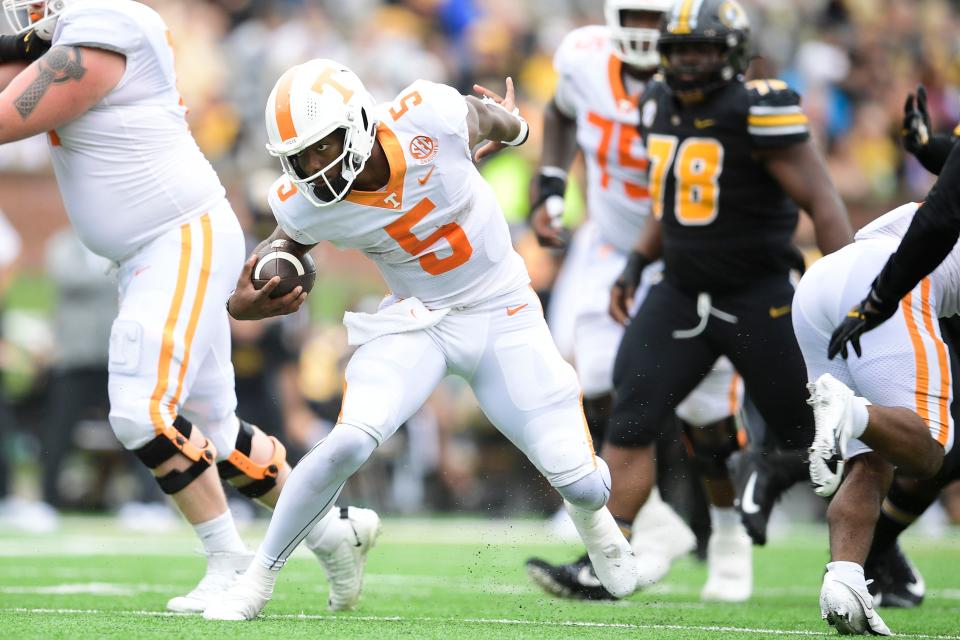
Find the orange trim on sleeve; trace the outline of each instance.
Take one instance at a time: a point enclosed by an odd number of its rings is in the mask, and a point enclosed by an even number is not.
[[[193,340],[195,336],[207,289],[211,272],[212,254],[212,230],[209,212],[200,217],[200,222],[202,234],[202,257],[201,268],[189,319],[184,338],[184,353],[180,367],[176,390],[168,404],[168,408],[172,414],[176,412],[176,407],[179,402],[185,377],[190,361]]]
[[[914,352],[916,375],[915,400],[916,409],[919,417],[929,424],[930,418],[928,404],[929,374],[925,349],[918,326],[914,318],[912,306],[913,291],[901,300],[901,304]]]
[[[298,67],[293,67],[282,75],[279,81],[275,101],[275,115],[280,135],[284,142],[297,136],[297,132],[293,120],[291,110],[291,95],[292,85],[295,73]]]
[[[158,363],[157,376],[157,382],[150,400],[150,417],[157,434],[167,432],[167,426],[161,414],[161,402],[169,384],[169,375],[174,352],[174,335],[181,308],[186,287],[189,270],[191,250],[191,233],[189,224],[185,224],[180,227],[181,231],[181,254],[178,269],[177,282],[162,335],[160,355]]]
[[[936,439],[942,446],[946,446],[948,440],[950,419],[948,403],[951,385],[949,364],[945,344],[938,336],[933,319],[932,307],[930,300],[931,281],[928,276],[921,283],[922,316],[925,328],[934,342],[940,375],[940,386],[937,398],[939,425]]]

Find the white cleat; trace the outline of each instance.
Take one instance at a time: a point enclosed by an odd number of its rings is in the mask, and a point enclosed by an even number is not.
[[[734,603],[744,602],[751,597],[753,584],[752,559],[752,541],[742,524],[738,523],[735,529],[712,532],[709,542],[707,554],[708,570],[708,579],[701,592],[701,600]]]
[[[212,601],[203,612],[203,617],[208,620],[235,621],[251,620],[257,617],[270,599],[272,595],[277,572],[265,568],[255,561],[246,572],[234,582],[230,588]]]
[[[808,451],[809,457],[809,471],[815,493],[822,497],[830,497],[837,491],[843,477],[844,459],[848,443],[851,439],[853,391],[829,374],[824,374],[814,382],[807,385],[810,396],[807,402],[813,408],[815,423],[815,434],[814,441]]]
[[[168,601],[166,607],[168,611],[183,613],[202,613],[208,605],[226,591],[237,578],[243,574],[251,562],[253,555],[248,553],[236,554],[216,553],[207,555],[207,566],[206,573],[196,587],[186,595],[174,597]]]
[[[635,520],[631,545],[637,558],[638,577],[638,588],[642,588],[656,583],[666,576],[675,560],[688,554],[696,547],[696,537],[680,516],[656,494],[652,494]]]
[[[865,582],[859,585],[853,585],[841,580],[832,572],[828,571],[824,577],[820,598],[821,616],[842,635],[878,635],[889,636],[893,635],[873,606],[873,598],[869,593]]]
[[[322,534],[318,543],[310,547],[326,571],[329,585],[328,607],[334,611],[351,610],[356,607],[361,597],[364,569],[368,552],[374,546],[381,529],[381,520],[374,510],[351,507],[342,507],[338,518],[332,520]]]
[[[612,596],[621,599],[630,595],[637,589],[637,560],[630,543],[626,540],[612,515],[606,507],[593,511],[581,510],[565,501],[565,506],[568,510],[583,542],[597,578]]]

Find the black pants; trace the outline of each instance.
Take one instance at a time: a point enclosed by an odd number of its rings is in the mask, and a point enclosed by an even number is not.
[[[814,428],[812,412],[806,402],[806,370],[792,327],[790,308],[794,291],[787,274],[765,279],[734,293],[712,298],[712,308],[736,317],[736,322],[732,323],[711,315],[703,331],[694,337],[678,339],[673,336],[674,331],[691,329],[701,323],[697,311],[697,295],[683,291],[666,280],[652,287],[642,306],[628,327],[620,346],[614,366],[615,403],[609,426],[608,441],[622,447],[645,446],[654,442],[665,419],[708,373],[719,356],[727,356],[743,379],[748,393],[767,426],[767,446],[789,449],[806,449],[813,440]]]

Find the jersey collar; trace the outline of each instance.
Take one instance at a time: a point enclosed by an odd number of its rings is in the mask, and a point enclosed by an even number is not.
[[[640,94],[632,96],[628,94],[623,83],[622,68],[623,63],[621,59],[611,52],[609,57],[608,66],[608,70],[609,82],[614,100],[618,110],[626,110],[638,107]]]
[[[356,204],[393,210],[399,209],[402,204],[404,181],[406,170],[406,163],[402,148],[394,132],[382,123],[378,123],[377,138],[384,150],[390,170],[389,180],[385,188],[377,191],[367,191],[353,190],[346,196],[345,200]]]

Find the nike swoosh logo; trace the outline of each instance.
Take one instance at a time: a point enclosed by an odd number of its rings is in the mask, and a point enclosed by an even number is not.
[[[699,129],[708,128],[716,124],[716,121],[712,119],[701,119],[697,118],[699,119],[695,119],[694,124],[695,128]]]
[[[757,477],[757,473],[755,470],[749,478],[745,488],[743,496],[741,500],[741,512],[748,514],[754,514],[760,512],[760,507],[754,502],[754,494]]]
[[[506,310],[508,316],[512,316],[524,308],[528,306],[528,304],[523,304],[512,308],[508,307]]]
[[[769,307],[769,313],[770,317],[774,319],[779,318],[790,313],[791,309],[791,305],[784,305],[779,307]]]
[[[593,587],[602,587],[602,584],[591,569],[590,565],[585,565],[580,568],[577,577],[577,581],[584,586]]]
[[[361,547],[362,543],[356,530],[352,522],[348,521],[350,525],[351,529],[356,541],[353,546],[357,547]]]
[[[923,581],[924,580],[920,580],[916,582],[911,582],[906,584],[906,589],[913,595],[917,597],[923,597],[925,594],[925,585]]]
[[[421,178],[417,178],[420,185],[425,185],[432,175],[435,169],[436,165],[433,165],[427,174]]]

